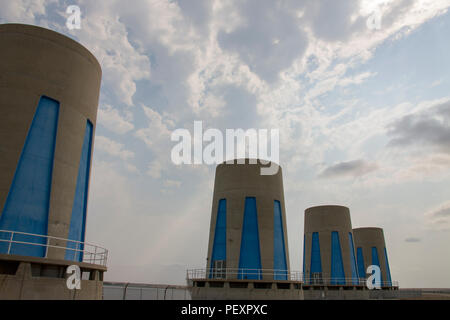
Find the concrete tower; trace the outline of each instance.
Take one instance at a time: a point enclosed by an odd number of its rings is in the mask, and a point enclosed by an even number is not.
[[[304,229],[304,251],[303,264],[304,282],[307,284],[314,284],[321,283],[335,285],[358,285],[358,279],[352,230],[350,212],[348,208],[343,206],[330,205],[312,207],[305,210]]]
[[[69,298],[72,292],[66,291],[65,281],[52,285],[45,282],[45,278],[64,278],[66,265],[78,264],[84,272],[90,272],[90,280],[101,280],[102,274],[106,269],[104,259],[99,259],[98,252],[87,257],[88,244],[83,244],[85,238],[88,194],[92,152],[101,79],[101,68],[95,57],[85,48],[73,40],[55,32],[39,27],[15,24],[0,25],[0,231],[0,276],[7,274],[12,282],[5,297],[5,287],[0,287],[0,297],[25,298]],[[101,298],[101,282],[91,283],[87,281],[77,293],[80,298]],[[86,264],[86,258],[98,259]],[[21,292],[10,289],[23,286]]]
[[[387,253],[383,229],[375,227],[368,227],[364,228],[357,228],[353,229],[357,260],[358,272],[361,279],[367,278],[366,272],[368,265],[376,265],[380,267],[383,287],[391,287],[392,285],[391,277]]]
[[[213,278],[264,280],[288,280],[289,268],[288,241],[286,231],[286,218],[282,174],[281,166],[276,175],[261,175],[262,164],[250,164],[247,158],[245,164],[240,164],[235,161],[233,164],[221,163],[216,169],[212,209],[207,263],[208,277]]]

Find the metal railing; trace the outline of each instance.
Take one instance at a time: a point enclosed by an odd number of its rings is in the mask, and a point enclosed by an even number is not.
[[[367,277],[350,278],[340,277],[332,277],[330,273],[320,273],[310,273],[302,274],[302,280],[304,283],[304,285],[336,285],[340,286],[345,285],[345,286],[352,285],[366,286]],[[398,281],[379,281],[375,283],[374,280],[373,284],[378,286],[379,285],[382,287],[398,287]]]
[[[319,278],[321,279],[313,278],[307,278],[302,281],[304,285],[319,286],[366,286],[366,280],[368,279],[362,278],[355,279],[353,278]],[[380,281],[378,282],[374,281],[373,284],[374,286],[387,287],[398,287],[398,281]]]
[[[103,282],[103,300],[191,300],[191,294],[188,286],[170,285],[147,284],[137,283],[109,282]]]
[[[205,268],[201,269],[187,269],[187,280],[272,280],[276,281],[285,280],[301,282],[305,285],[318,286],[366,286],[366,278],[361,278],[356,279],[352,278],[333,278],[327,274],[323,274],[322,277],[313,277],[305,276],[302,272],[298,271],[263,269],[255,269],[211,268]],[[399,285],[398,281],[382,281],[373,284],[378,284],[382,287],[398,287]]]
[[[301,273],[297,271],[282,270],[272,269],[248,269],[226,268],[217,269],[211,268],[206,269],[191,269],[187,270],[187,280],[214,279],[228,279],[251,280],[261,280],[265,279],[278,280],[301,281]]]
[[[64,250],[64,254],[70,251],[73,255],[73,260],[81,255],[82,259],[82,262],[104,266],[106,266],[108,253],[108,250],[102,247],[90,243],[73,240],[50,236],[7,230],[0,230],[0,244],[6,243],[7,247],[5,251],[0,248],[0,253],[7,254],[15,254],[15,246],[20,245],[23,249],[23,246],[30,248],[38,248],[40,247],[45,248],[44,258],[47,258],[48,254],[49,248],[53,248],[56,250]],[[60,242],[63,241],[67,244],[65,246],[52,244],[50,242]],[[17,238],[22,238],[22,240],[18,240]],[[27,240],[31,238],[33,240]]]

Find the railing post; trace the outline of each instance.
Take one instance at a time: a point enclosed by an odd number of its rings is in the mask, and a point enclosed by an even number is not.
[[[47,236],[46,245],[45,254],[45,258],[47,258],[48,253],[49,239]]]
[[[10,254],[11,246],[13,238],[14,232],[11,232],[10,242],[9,243],[8,250],[8,254]]]
[[[81,245],[81,242],[77,242],[77,245],[78,251],[76,251],[78,254],[79,255],[75,257],[80,258],[82,257]]]

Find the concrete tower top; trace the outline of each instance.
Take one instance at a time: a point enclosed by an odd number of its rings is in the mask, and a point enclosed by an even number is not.
[[[95,128],[96,122],[102,71],[99,63],[92,53],[83,46],[72,39],[54,31],[35,26],[19,24],[1,24],[0,29],[0,41],[2,45],[0,52],[0,71],[8,87],[34,94],[36,98],[45,95],[59,101],[62,105],[73,104],[76,109],[93,123]],[[27,102],[28,105],[36,105],[37,103]]]
[[[320,206],[311,207],[305,210],[305,232],[318,232],[322,231],[345,230],[351,231],[351,221],[349,208],[344,206],[336,205],[324,205]]]
[[[65,46],[69,49],[77,52],[84,57],[89,59],[96,71],[102,73],[101,67],[98,61],[94,55],[85,47],[76,41],[62,34],[48,29],[33,25],[12,23],[8,23],[6,24],[0,24],[0,34],[5,33],[19,33],[19,34],[32,36],[34,38],[39,38],[44,39],[57,44]]]
[[[237,159],[232,159],[224,161],[220,164],[218,165],[223,165],[230,164],[228,165],[239,164],[256,164],[264,166],[269,166],[271,162],[272,163],[276,163],[273,161],[255,158],[235,158]],[[260,163],[263,161],[268,162],[268,164],[264,164]],[[232,162],[234,163],[227,163],[229,162],[233,161]],[[239,163],[241,162],[246,162],[244,163]]]
[[[378,227],[364,227],[358,228],[353,229],[355,240],[355,244],[358,246],[378,246],[382,248],[385,247],[385,242],[383,229]]]
[[[354,228],[353,231],[379,231],[383,232],[383,228],[377,227],[357,227],[359,228]]]
[[[240,189],[249,196],[250,196],[249,192],[258,191],[264,191],[266,192],[270,190],[276,194],[278,199],[283,198],[283,191],[282,170],[279,166],[277,173],[273,175],[261,175],[261,167],[270,167],[270,164],[265,165],[260,163],[255,159],[251,159],[257,162],[254,164],[250,162],[250,159],[239,159],[246,162],[241,164],[235,158],[234,163],[227,164],[226,161],[216,167],[215,182],[214,191],[215,189],[215,194],[225,191],[236,190]]]

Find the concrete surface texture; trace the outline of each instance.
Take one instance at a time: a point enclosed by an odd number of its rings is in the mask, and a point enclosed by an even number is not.
[[[254,254],[257,249],[241,253],[241,238],[243,234],[244,214],[246,203],[246,198],[253,197],[256,201],[257,230],[259,237],[260,260],[262,269],[279,269],[274,261],[274,256],[285,260],[287,270],[289,270],[288,240],[286,230],[286,214],[281,166],[276,175],[260,175],[262,163],[252,164],[248,158],[243,165],[235,161],[231,164],[223,163],[217,166],[216,171],[211,216],[207,264],[207,270],[211,267],[217,219],[220,200],[226,199],[226,268],[238,271],[241,255],[247,255]],[[275,228],[277,222],[274,205],[278,200],[281,211],[281,223]],[[227,274],[227,278],[236,278],[236,274]],[[274,236],[283,243],[277,246]],[[264,279],[269,278],[274,276],[266,275]],[[283,227],[280,235],[280,225]]]
[[[349,238],[352,233],[352,228],[349,208],[344,206],[332,205],[324,205],[309,208],[305,210],[304,221],[304,270],[304,275],[305,283],[307,283],[315,270],[311,270],[312,263],[313,233],[316,233],[317,244],[320,249],[320,259],[321,273],[320,277],[325,281],[330,281],[332,277],[332,233],[337,231],[341,255],[340,253],[346,282],[341,284],[347,284],[355,279],[351,268],[356,268],[355,253],[350,244]],[[338,250],[334,252],[338,255]]]
[[[4,255],[0,255],[0,300],[101,300],[103,292],[103,273],[107,269],[95,265],[62,260],[51,260],[42,258]],[[65,268],[74,263],[80,267],[82,274],[81,282],[79,290],[70,290],[67,286],[68,275]]]
[[[391,283],[391,278],[390,271],[388,267],[388,262],[389,258],[385,256],[385,250],[386,246],[383,229],[376,227],[366,227],[362,228],[357,228],[353,229],[355,248],[357,252],[358,265],[360,264],[361,252],[365,271],[369,265],[378,264],[381,271],[382,281],[386,284]],[[360,278],[366,278],[370,275],[360,274]],[[358,254],[358,250],[362,251]],[[378,259],[378,262],[373,260]],[[376,254],[374,251],[376,248]]]
[[[194,286],[189,288],[191,294],[192,300],[304,300],[304,291],[300,289],[300,286],[296,287],[292,284],[283,288],[279,288],[276,283],[268,283],[257,280],[246,283],[228,281],[223,283],[223,287],[217,287],[213,286],[214,282],[208,282],[202,287]],[[244,283],[245,287],[240,286]]]

